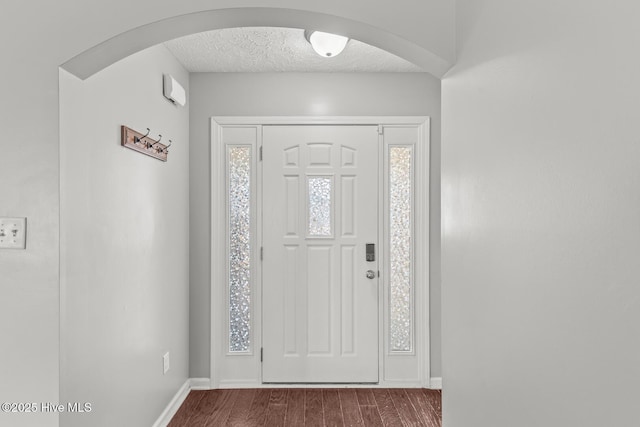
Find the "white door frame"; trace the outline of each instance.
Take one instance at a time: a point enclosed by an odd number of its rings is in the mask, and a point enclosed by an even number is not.
[[[425,286],[415,286],[415,303],[414,318],[415,350],[406,354],[395,354],[388,351],[385,331],[387,294],[385,282],[379,288],[379,387],[430,387],[429,279],[429,117],[423,116],[330,116],[318,117],[296,116],[249,116],[244,117],[211,117],[211,342],[210,387],[214,389],[221,388],[242,388],[279,387],[274,384],[262,385],[260,353],[262,335],[261,330],[262,305],[261,296],[261,262],[254,262],[252,290],[252,342],[250,350],[242,354],[230,353],[225,349],[227,319],[226,288],[227,254],[226,237],[226,210],[219,207],[226,206],[226,143],[223,139],[223,130],[234,129],[248,135],[255,135],[252,141],[242,139],[241,143],[251,146],[254,154],[255,176],[260,178],[262,164],[256,160],[262,143],[262,125],[379,125],[381,142],[380,150],[386,147],[384,140],[384,130],[395,128],[414,128],[416,132],[415,151],[415,207],[414,282]],[[262,184],[260,179],[256,179],[252,192],[256,218],[261,218],[262,194]],[[385,241],[383,226],[383,211],[387,203],[385,198],[380,198],[386,202],[381,206],[379,254],[382,269],[386,262]],[[261,244],[261,221],[256,221],[251,233],[255,236],[252,251],[252,259],[259,260],[259,248]],[[385,156],[380,155],[380,193],[384,196],[384,173],[383,164]],[[286,384],[281,387],[293,387]]]

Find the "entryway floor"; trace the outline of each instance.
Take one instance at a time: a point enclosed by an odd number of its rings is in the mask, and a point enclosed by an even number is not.
[[[441,394],[440,390],[418,389],[238,389],[191,391],[168,427],[267,426],[377,426],[418,426],[441,427]]]

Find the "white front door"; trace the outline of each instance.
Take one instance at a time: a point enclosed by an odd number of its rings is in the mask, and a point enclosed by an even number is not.
[[[295,126],[263,126],[263,196],[262,219],[263,241],[262,287],[263,317],[262,331],[263,362],[262,381],[268,383],[378,383],[379,247],[379,138],[377,126]],[[367,244],[371,249],[375,248],[374,260],[367,260]]]

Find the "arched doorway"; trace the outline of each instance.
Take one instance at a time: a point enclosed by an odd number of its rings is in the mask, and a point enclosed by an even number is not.
[[[212,10],[178,16],[158,21],[129,30],[87,50],[62,64],[62,68],[82,79],[89,77],[98,71],[134,53],[165,41],[186,35],[211,30],[238,27],[267,26],[313,29],[345,35],[390,52],[421,67],[438,78],[442,77],[452,64],[447,60],[425,49],[410,41],[384,30],[362,22],[326,14],[293,9],[267,8],[233,8]]]

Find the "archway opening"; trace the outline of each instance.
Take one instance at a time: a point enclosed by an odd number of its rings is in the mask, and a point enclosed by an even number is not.
[[[62,68],[79,78],[84,79],[118,61],[135,53],[163,42],[187,35],[211,30],[238,27],[281,27],[311,29],[344,35],[387,51],[417,65],[436,77],[441,78],[452,65],[449,61],[410,41],[389,32],[365,23],[332,15],[293,9],[269,8],[233,8],[206,11],[178,16],[158,21],[126,31],[87,50],[62,64]]]

